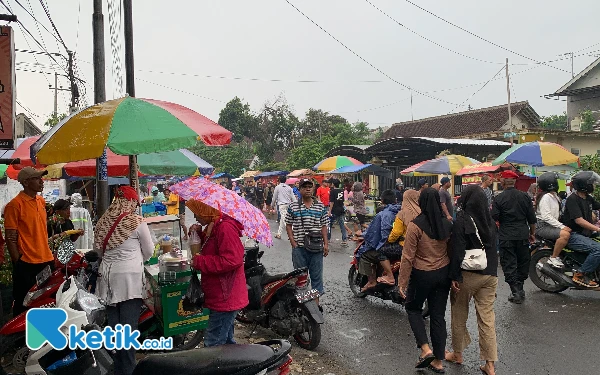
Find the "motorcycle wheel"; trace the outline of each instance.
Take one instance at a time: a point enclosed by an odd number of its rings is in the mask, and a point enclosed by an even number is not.
[[[173,336],[173,349],[170,351],[182,351],[194,349],[203,341],[204,335],[204,330],[199,330],[180,335]]]
[[[24,371],[27,358],[29,354],[29,350],[25,345],[25,332],[17,333],[10,335],[0,335],[0,375],[6,375],[7,373],[14,374],[24,374]]]
[[[551,293],[559,293],[569,288],[559,284],[549,277],[543,274],[536,266],[538,262],[546,263],[552,254],[552,250],[538,250],[531,258],[529,274],[530,279],[537,287],[543,291]]]
[[[354,265],[352,265],[349,271],[348,279],[350,288],[354,296],[360,298],[365,298],[367,293],[361,293],[361,289],[364,284],[364,276],[360,274]]]
[[[305,307],[300,307],[301,317],[304,321],[304,326],[308,329],[304,332],[293,336],[295,340],[301,348],[308,350],[312,350],[316,349],[320,342],[321,338],[321,329],[320,324],[315,321],[311,316],[309,312]]]

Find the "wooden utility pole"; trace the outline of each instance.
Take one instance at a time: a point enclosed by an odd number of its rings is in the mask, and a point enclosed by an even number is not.
[[[102,10],[102,0],[94,0],[93,21],[93,45],[94,89],[94,103],[100,103],[106,101],[105,82],[105,60],[104,37],[104,20]],[[96,159],[96,214],[97,218],[101,217],[107,209],[109,204],[108,176],[107,167],[107,156],[105,149],[101,158]]]
[[[514,140],[514,132],[512,120],[511,105],[510,90],[510,86],[509,69],[508,58],[506,58],[506,63],[505,67],[506,71],[506,82],[507,88],[508,106],[507,104],[508,112],[508,120],[510,135],[510,141],[512,147]]]
[[[130,97],[135,97],[135,86],[134,63],[133,36],[132,5],[132,0],[123,0],[124,28],[125,50],[126,91]],[[130,185],[139,192],[138,168],[136,155],[130,155],[129,157]]]

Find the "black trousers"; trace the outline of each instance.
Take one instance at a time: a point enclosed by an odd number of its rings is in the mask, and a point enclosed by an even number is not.
[[[528,240],[499,240],[499,252],[501,265],[505,276],[505,281],[510,285],[522,285],[528,276],[531,258]]]
[[[143,303],[142,299],[133,299],[121,302],[120,302],[112,306],[107,306],[106,313],[107,311],[108,325],[113,328],[118,324],[127,324],[131,326],[132,331],[137,330],[142,304]],[[114,375],[131,375],[135,369],[136,363],[135,354],[136,352],[134,348],[127,350],[116,350],[113,360],[114,360]]]
[[[29,291],[36,283],[36,275],[44,269],[48,265],[50,265],[51,269],[54,269],[54,261],[38,264],[26,263],[19,259],[15,264],[13,268],[13,297],[14,301],[13,308],[13,317],[18,315],[27,310],[28,309],[22,305],[25,297]]]
[[[429,343],[426,331],[425,322],[422,315],[423,311],[423,306],[426,300],[429,307],[430,331],[433,353],[436,359],[443,360],[445,357],[445,348],[447,336],[445,314],[451,283],[449,276],[449,265],[440,269],[432,271],[425,271],[413,269],[407,290],[407,297],[405,306],[408,316],[409,322],[419,348],[423,345]]]

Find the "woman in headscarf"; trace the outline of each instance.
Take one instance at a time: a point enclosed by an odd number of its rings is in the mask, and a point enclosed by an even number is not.
[[[401,209],[396,216],[391,233],[388,238],[388,242],[392,243],[397,242],[404,246],[406,232],[408,226],[417,216],[421,214],[421,210],[419,206],[419,192],[415,190],[407,190],[403,196],[403,203]]]
[[[151,257],[154,250],[154,246],[151,233],[143,218],[136,213],[139,202],[138,194],[134,189],[128,186],[117,187],[115,198],[96,226],[94,241],[94,247],[102,255],[102,260],[99,270],[99,278],[97,288],[97,295],[107,303],[108,325],[114,328],[118,324],[129,324],[132,330],[137,330],[142,303],[144,288],[144,276],[143,263]],[[118,350],[114,358],[114,374],[119,375],[128,375],[132,374],[136,364],[134,348],[127,350]]]
[[[467,323],[470,301],[474,298],[479,334],[480,358],[486,361],[485,365],[480,367],[481,371],[488,375],[495,375],[494,362],[498,360],[496,338],[494,304],[496,299],[498,258],[496,247],[496,227],[489,210],[487,198],[482,188],[476,185],[471,185],[464,189],[459,200],[459,207],[451,238],[452,256],[450,266],[450,277],[452,281],[451,304],[451,327],[453,352],[446,352],[446,360],[460,364],[464,361],[462,354],[471,341],[467,328]],[[461,269],[461,264],[465,256],[466,250],[483,248],[487,258],[487,267],[481,271],[469,271]]]
[[[428,368],[437,373],[444,373],[442,361],[445,357],[446,330],[445,313],[448,296],[450,289],[448,243],[452,227],[452,223],[444,217],[440,202],[439,192],[432,188],[426,188],[419,195],[419,206],[422,212],[408,226],[406,233],[398,284],[401,296],[406,299],[405,306],[411,328],[416,338],[417,346],[421,350],[416,368]],[[430,347],[422,314],[424,304],[427,299],[429,307],[430,317],[430,331],[433,349]],[[408,199],[405,192],[404,200]]]
[[[194,268],[200,270],[202,286],[205,296],[205,307],[211,310],[204,338],[205,347],[228,344],[236,344],[233,337],[235,319],[239,311],[248,305],[248,296],[244,268],[244,247],[240,239],[243,225],[236,220],[197,200],[187,200],[186,205],[194,214],[196,219],[200,225],[196,224],[190,228],[190,232],[195,231],[200,234],[202,241],[202,249],[193,259]],[[202,226],[207,226],[203,231]]]
[[[365,198],[363,190],[363,184],[360,182],[355,182],[352,187],[352,193],[348,199],[352,204],[354,208],[354,212],[356,216],[356,219],[353,223],[354,232],[355,240],[358,240],[358,237],[362,236],[362,230],[367,227],[366,223],[366,219],[367,211],[365,205]]]

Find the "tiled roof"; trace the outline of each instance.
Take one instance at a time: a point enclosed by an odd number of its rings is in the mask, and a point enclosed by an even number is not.
[[[484,134],[496,132],[508,121],[508,113],[506,105],[492,107],[473,110],[463,112],[394,124],[390,129],[385,132],[380,140],[399,137],[422,137],[445,138],[456,138],[479,134]],[[529,123],[529,127],[533,127],[539,124],[539,116],[527,102],[524,101],[511,104],[511,114],[515,116],[520,113],[524,114]]]

